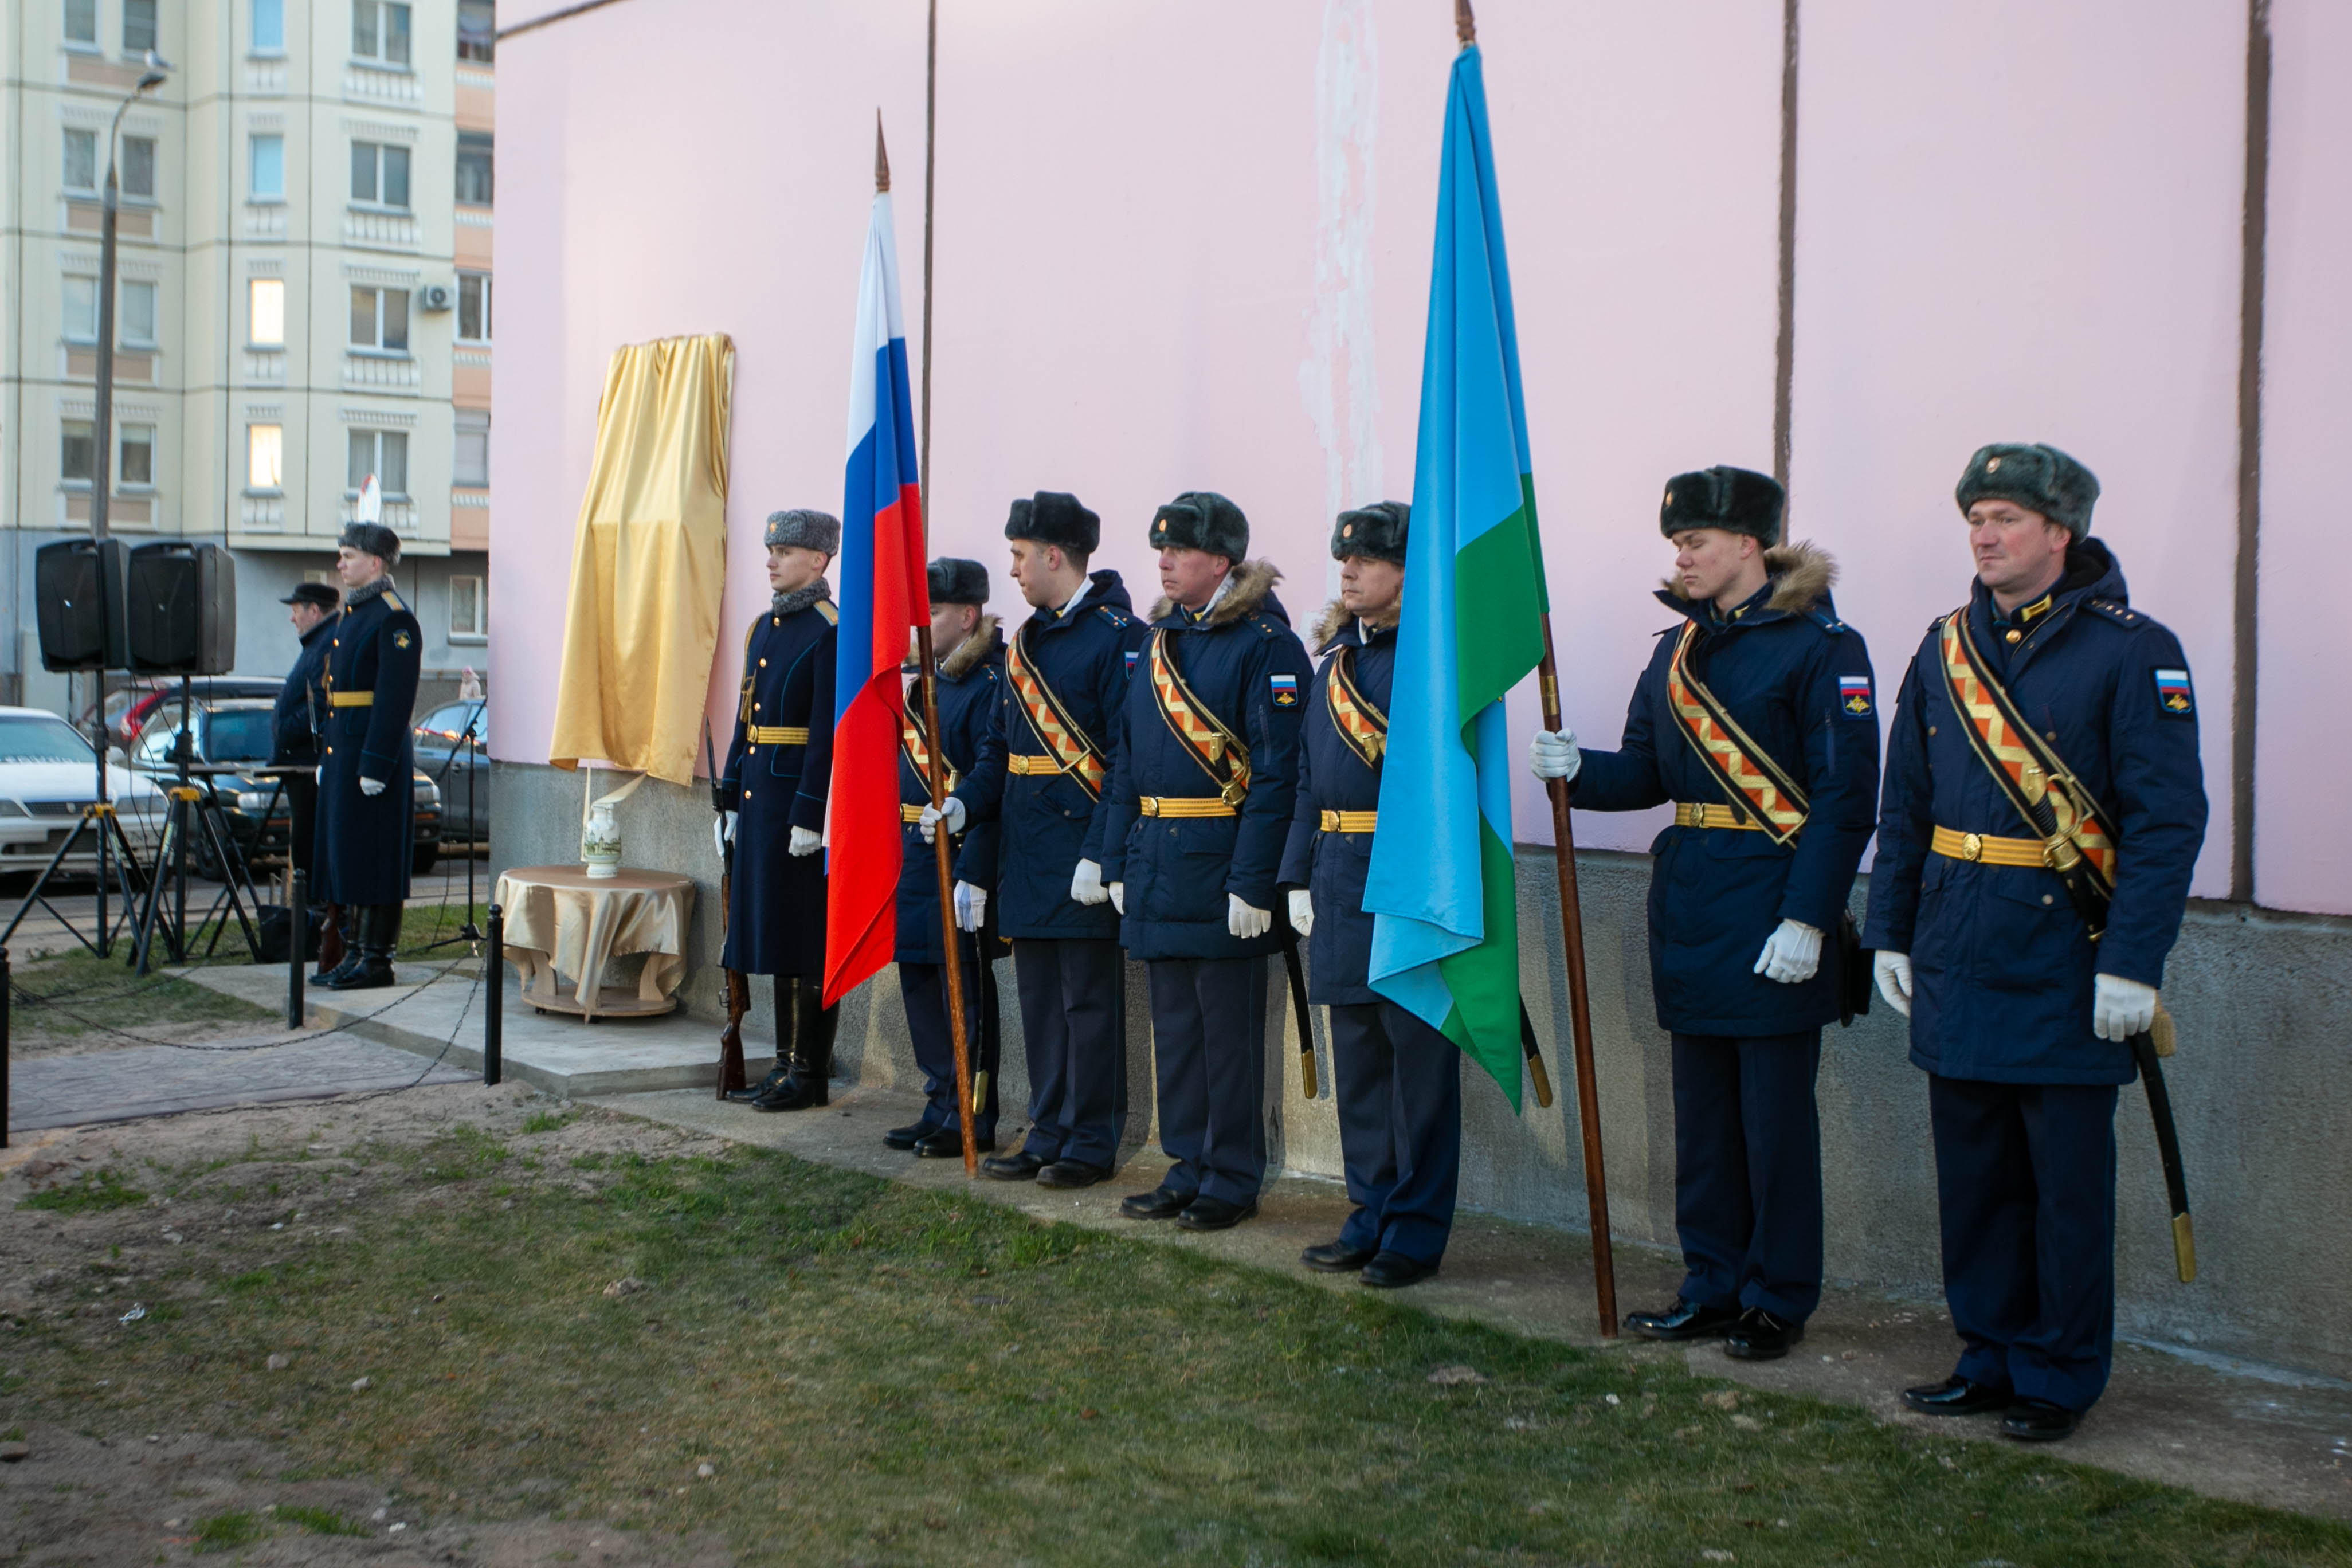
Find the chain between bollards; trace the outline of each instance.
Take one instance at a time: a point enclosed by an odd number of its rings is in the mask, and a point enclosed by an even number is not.
[[[307,872],[297,868],[293,876],[288,923],[289,976],[287,1008],[287,1026],[289,1031],[300,1030],[305,1021],[305,973],[309,958],[309,885]]]
[[[485,984],[487,991],[483,1058],[483,1080],[486,1086],[498,1086],[502,1080],[502,1040],[504,945],[504,918],[502,906],[493,903],[488,908]]]
[[[11,1004],[13,988],[9,952],[4,947],[0,947],[0,1150],[8,1147],[7,1131],[9,1106],[8,1066],[10,1050]]]

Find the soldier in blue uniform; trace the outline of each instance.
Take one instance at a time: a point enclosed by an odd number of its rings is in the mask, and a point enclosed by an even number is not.
[[[2000,1411],[2008,1436],[2028,1441],[2064,1438],[2105,1388],[2112,1362],[2116,1107],[2137,1066],[2128,1040],[2149,1029],[2207,821],[2194,695],[2179,639],[2130,601],[2115,553],[2087,531],[2099,484],[2080,462],[2050,446],[2001,444],[1977,451],[1956,489],[1977,570],[1967,605],[1932,625],[1906,675],[1893,727],[1866,929],[1882,994],[1910,1020],[1911,1061],[1927,1073],[1948,1303],[1964,1350],[1950,1378],[1906,1391],[1913,1408],[1946,1414]],[[2067,810],[2036,821],[2028,809],[2063,795]]]
[[[322,680],[340,600],[336,588],[305,581],[278,602],[289,605],[289,620],[299,635],[300,650],[273,705],[271,766],[313,770],[321,761],[320,732],[328,710]],[[296,870],[313,870],[316,789],[315,773],[295,772],[285,774],[284,784],[289,808],[289,855]]]
[[[764,531],[772,605],[754,619],[747,633],[739,710],[723,769],[719,795],[727,810],[718,830],[737,842],[723,965],[740,973],[774,976],[777,1060],[769,1075],[740,1095],[759,1111],[790,1110],[827,1104],[838,1009],[821,1005],[825,935],[825,868],[822,847],[831,765],[837,614],[824,574],[839,547],[840,523],[820,510],[793,510],[772,513]]]
[[[418,621],[394,591],[390,574],[401,550],[397,534],[377,522],[355,522],[344,529],[338,552],[338,573],[345,587],[343,608],[331,624],[323,679],[327,706],[320,763],[315,863],[320,871],[320,901],[343,906],[346,955],[323,984],[339,991],[394,985],[392,960],[410,886],[414,773],[411,729],[423,650]]]
[[[1102,873],[1102,794],[1121,742],[1118,719],[1141,629],[1118,573],[1087,569],[1099,538],[1099,519],[1070,494],[1043,491],[1013,503],[1006,528],[1014,581],[1033,611],[1009,647],[998,697],[974,766],[944,813],[951,832],[965,821],[999,823],[996,921],[1012,944],[1030,1089],[1028,1132],[1021,1149],[983,1163],[991,1177],[1075,1188],[1103,1181],[1115,1166],[1125,1116],[1122,958]]]
[[[961,1116],[957,1096],[935,847],[936,822],[922,823],[930,804],[929,746],[919,683],[908,689],[898,761],[902,806],[902,869],[897,895],[894,957],[916,1060],[925,1078],[926,1109],[916,1122],[886,1132],[886,1145],[931,1158],[961,1157]],[[945,779],[950,791],[972,770],[1000,694],[1004,647],[996,617],[984,612],[990,588],[985,566],[975,561],[943,557],[929,563],[928,583],[933,648],[939,669],[935,698]],[[987,907],[996,875],[997,824],[992,819],[952,836],[953,911],[960,934],[960,965],[971,1067],[982,1102],[972,1122],[979,1151],[993,1151],[998,1108],[995,1072],[1000,1034],[992,978],[1000,939]]]
[[[1192,491],[1159,509],[1150,530],[1164,591],[1124,707],[1125,744],[1107,802],[1103,869],[1130,954],[1148,963],[1161,1143],[1173,1163],[1159,1189],[1124,1200],[1120,1213],[1136,1219],[1174,1219],[1188,1230],[1225,1229],[1255,1214],[1266,1161],[1264,1105],[1266,959],[1282,946],[1273,929],[1280,863],[1296,800],[1300,722],[1313,668],[1273,590],[1281,575],[1270,562],[1247,560],[1248,521],[1237,505],[1215,492]]]
[[[1361,1283],[1381,1289],[1411,1285],[1437,1272],[1449,1237],[1456,1197],[1460,1143],[1460,1053],[1453,1043],[1410,1011],[1371,992],[1367,981],[1373,921],[1362,902],[1377,816],[1409,521],[1406,505],[1387,501],[1339,515],[1329,546],[1341,565],[1340,594],[1315,627],[1311,640],[1328,655],[1305,701],[1296,807],[1279,878],[1289,889],[1287,917],[1308,947],[1309,1001],[1329,1005],[1331,1056],[1346,1185],[1352,1210],[1337,1240],[1306,1247],[1301,1262],[1318,1272],[1358,1272]]]
[[[1838,932],[1872,822],[1878,781],[1879,734],[1870,660],[1863,637],[1838,618],[1830,595],[1834,563],[1811,544],[1780,545],[1784,492],[1769,476],[1720,466],[1675,477],[1664,489],[1659,526],[1676,550],[1675,574],[1656,596],[1685,620],[1662,637],[1634,690],[1618,752],[1579,751],[1571,731],[1537,733],[1530,752],[1537,774],[1574,780],[1573,805],[1587,810],[1637,810],[1676,802],[1675,820],[1655,838],[1648,929],[1658,1021],[1672,1036],[1678,1236],[1688,1272],[1673,1307],[1627,1318],[1633,1331],[1666,1342],[1722,1336],[1732,1357],[1761,1361],[1786,1355],[1821,1297],[1823,1219],[1815,1085],[1822,1026],[1842,1015]]]

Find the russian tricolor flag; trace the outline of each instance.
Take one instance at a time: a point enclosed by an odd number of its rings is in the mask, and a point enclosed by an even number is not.
[[[853,357],[839,582],[835,734],[830,787],[826,950],[823,997],[828,1006],[889,961],[895,942],[895,895],[902,863],[897,761],[904,704],[900,673],[913,627],[929,624],[929,609],[919,477],[891,204],[886,184],[874,197],[862,268]]]

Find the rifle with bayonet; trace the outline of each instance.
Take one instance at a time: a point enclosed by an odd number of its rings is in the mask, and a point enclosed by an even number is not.
[[[719,1038],[721,1055],[718,1068],[716,1098],[722,1100],[748,1091],[740,1025],[750,1007],[748,979],[740,970],[725,969],[726,1017]],[[723,782],[716,760],[710,724],[705,716],[706,763],[712,791],[712,805],[721,826],[722,870],[720,894],[722,953],[731,902],[731,880],[735,851],[733,840],[722,831],[726,811]]]

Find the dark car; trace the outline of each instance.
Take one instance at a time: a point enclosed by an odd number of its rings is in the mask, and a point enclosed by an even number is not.
[[[413,744],[416,767],[438,785],[442,807],[442,832],[444,844],[459,846],[488,842],[489,835],[489,761],[486,748],[486,701],[478,699],[443,704],[420,718],[414,727]]]
[[[286,857],[290,828],[290,807],[274,777],[233,771],[193,778],[200,788],[210,776],[229,830],[247,863]],[[272,751],[272,701],[240,698],[194,703],[190,718],[191,741],[195,763],[258,768],[267,764]],[[152,713],[131,749],[130,767],[161,784],[177,776],[173,753],[181,717],[177,701]],[[419,875],[430,869],[438,855],[442,830],[441,792],[421,769],[415,773],[413,867]],[[206,835],[191,837],[199,873],[216,878],[221,870]]]
[[[178,677],[134,676],[109,695],[107,705],[109,744],[112,748],[128,750],[152,716],[180,692]],[[194,678],[190,682],[192,697],[204,701],[244,698],[276,698],[283,680],[237,676]]]

